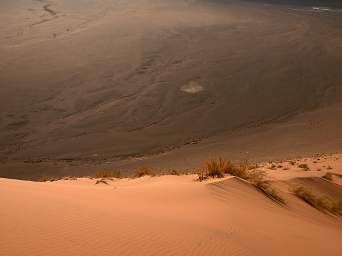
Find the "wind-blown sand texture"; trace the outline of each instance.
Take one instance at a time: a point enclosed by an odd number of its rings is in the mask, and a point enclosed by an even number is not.
[[[341,217],[325,214],[312,207],[289,192],[288,187],[294,184],[300,184],[321,195],[327,195],[335,199],[342,199],[342,186],[337,184],[342,178],[342,155],[334,155],[304,159],[298,159],[276,163],[289,169],[268,170],[270,163],[260,164],[260,168],[267,170],[273,186],[278,189],[287,204],[282,206],[272,201],[249,183],[236,177],[229,177],[201,182],[195,181],[197,175],[177,176],[145,177],[134,179],[119,179],[107,180],[107,184],[100,183],[96,185],[96,179],[82,178],[75,180],[61,180],[53,182],[36,182],[0,179],[0,255],[12,256],[19,255],[146,255],[245,255],[261,256],[282,255],[341,256],[342,228]],[[316,171],[316,166],[330,166],[329,171],[337,175],[332,182],[321,178],[328,170]],[[304,171],[296,166],[305,162],[310,167],[311,171]],[[290,164],[295,161],[295,165]]]
[[[120,168],[129,170],[141,165],[188,167],[189,163],[196,165],[211,154],[226,155],[237,159],[246,158],[246,152],[257,159],[341,151],[342,100],[342,16],[337,1],[323,1],[331,9],[324,11],[313,9],[312,1],[246,1],[218,1],[153,0],[133,1],[105,0],[98,1],[80,0],[1,0],[0,8],[0,177],[35,179],[43,174],[77,175],[88,174],[99,168]]]

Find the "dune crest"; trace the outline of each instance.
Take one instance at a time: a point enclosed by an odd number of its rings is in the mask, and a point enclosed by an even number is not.
[[[274,173],[287,172],[283,170],[268,170],[273,186],[279,189],[287,204],[282,206],[272,201],[248,182],[232,176],[199,182],[196,175],[174,176],[144,177],[133,179],[107,179],[106,183],[97,183],[95,179],[84,178],[59,180],[54,182],[36,182],[0,179],[0,193],[1,197],[0,212],[0,254],[9,256],[16,255],[119,255],[264,255],[324,255],[339,256],[341,252],[340,245],[342,241],[342,223],[340,217],[330,215],[316,209],[291,193],[288,188],[294,184],[300,184],[319,194],[325,194],[341,200],[341,186],[317,176],[317,172],[297,170],[295,165],[289,172],[291,176],[277,180]],[[310,168],[314,159],[299,160],[309,162]],[[305,173],[307,177],[301,177],[301,173]],[[342,162],[338,160],[333,167]],[[267,168],[266,164],[259,168]]]

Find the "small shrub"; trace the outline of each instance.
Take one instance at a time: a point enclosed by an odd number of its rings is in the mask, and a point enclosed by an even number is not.
[[[154,173],[153,169],[149,168],[144,167],[146,168],[141,168],[136,171],[135,176],[136,177],[151,176],[155,176],[155,171]]]
[[[198,180],[202,182],[203,181],[209,178],[207,174],[207,171],[204,169],[199,169],[198,171],[197,169]]]
[[[295,161],[289,161],[290,165],[294,166],[295,165]]]
[[[174,175],[179,176],[180,175],[179,171],[178,171],[174,169],[172,170],[171,170],[167,173],[170,175]]]
[[[221,158],[210,160],[205,163],[205,166],[197,171],[198,176],[200,181],[204,180],[210,177],[215,178],[220,178],[224,177],[224,174],[228,174],[239,177],[244,176],[243,174],[248,168],[249,167],[243,164],[238,167],[235,166],[229,161],[224,160]]]
[[[330,166],[327,167],[328,170],[332,170],[333,168]]]
[[[211,177],[216,178],[214,177],[220,178],[224,177],[224,174],[229,172],[229,169],[231,166],[229,161],[225,161],[221,158],[217,159],[219,160],[210,160],[205,163],[205,169],[206,171],[208,176]]]
[[[299,165],[297,166],[305,171],[310,171],[310,169],[307,164],[301,164]]]
[[[270,168],[272,170],[276,170],[277,168],[278,167],[274,164],[272,164]]]

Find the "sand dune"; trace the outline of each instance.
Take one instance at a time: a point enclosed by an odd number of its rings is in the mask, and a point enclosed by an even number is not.
[[[298,173],[291,178],[281,181],[273,180],[273,185],[279,189],[286,202],[286,206],[277,205],[249,183],[238,178],[230,177],[202,182],[195,181],[197,175],[179,176],[146,177],[134,179],[107,180],[108,184],[95,184],[95,179],[81,178],[74,180],[63,180],[52,182],[35,182],[0,179],[0,193],[1,197],[0,212],[0,255],[7,255],[135,255],[291,255],[341,255],[342,227],[340,218],[325,214],[315,209],[294,196],[288,191],[287,186],[299,180]],[[320,194],[328,193],[341,200],[341,186],[321,179],[321,178],[300,178],[300,182]]]
[[[0,0],[0,256],[137,255],[195,255],[267,256],[280,255],[340,256],[342,239],[341,205],[342,197],[342,5],[336,0],[131,0]],[[203,161],[218,156],[233,160],[234,165],[243,159],[255,164],[243,170],[250,176],[224,174],[200,182],[196,173]],[[174,175],[163,175],[128,178],[136,168],[151,167],[157,173],[174,171]],[[127,178],[93,178],[97,172],[119,171]],[[32,182],[44,178],[48,182]]]

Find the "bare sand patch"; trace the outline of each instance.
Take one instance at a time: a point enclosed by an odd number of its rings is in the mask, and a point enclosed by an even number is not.
[[[180,90],[187,93],[192,94],[194,94],[204,91],[204,88],[199,82],[195,81],[191,81],[181,87]]]

